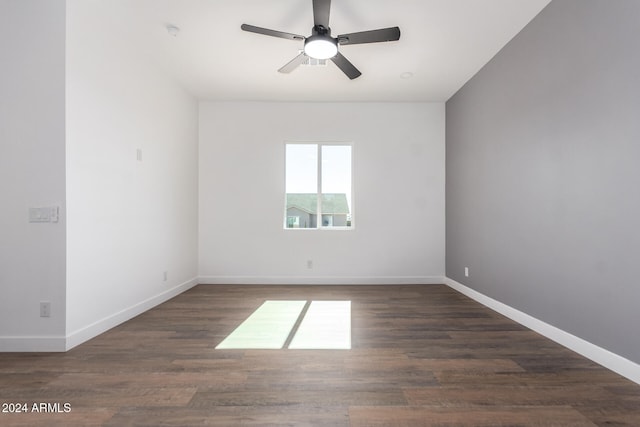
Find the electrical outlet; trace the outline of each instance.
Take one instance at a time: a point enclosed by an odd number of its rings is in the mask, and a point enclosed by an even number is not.
[[[51,315],[51,303],[49,302],[40,302],[40,317],[50,317]]]
[[[169,272],[165,271],[163,273],[163,281],[165,281],[165,283],[168,279],[168,273]]]
[[[311,260],[307,260],[307,267],[308,269],[312,269],[313,267],[313,261]]]
[[[469,268],[467,267],[465,267],[464,270],[465,277],[469,277]]]

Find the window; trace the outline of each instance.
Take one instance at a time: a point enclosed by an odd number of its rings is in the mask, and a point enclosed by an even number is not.
[[[292,229],[348,229],[353,227],[352,180],[352,146],[347,144],[323,144],[291,143],[285,145],[285,191],[286,195],[284,219],[285,228]]]

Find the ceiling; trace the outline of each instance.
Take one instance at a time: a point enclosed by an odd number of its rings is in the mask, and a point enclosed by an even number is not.
[[[298,101],[399,101],[442,102],[447,100],[548,4],[550,0],[332,0],[330,23],[334,35],[395,26],[401,29],[400,41],[362,45],[341,46],[339,51],[363,73],[358,79],[350,80],[331,62],[324,66],[301,66],[290,74],[281,74],[276,71],[299,53],[302,42],[243,32],[239,27],[243,23],[309,36],[312,25],[312,0],[89,0],[77,0],[69,10],[69,19],[83,19],[83,27],[109,34],[110,42],[146,58],[168,73],[197,98],[211,100]],[[171,36],[165,27],[170,24],[181,28],[177,36]]]

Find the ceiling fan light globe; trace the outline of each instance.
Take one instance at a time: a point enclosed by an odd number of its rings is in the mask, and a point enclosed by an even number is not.
[[[338,52],[337,42],[333,39],[329,37],[313,36],[307,38],[304,45],[304,53],[311,58],[323,60],[333,58]]]

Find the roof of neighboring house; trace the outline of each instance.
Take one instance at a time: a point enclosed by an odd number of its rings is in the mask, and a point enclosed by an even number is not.
[[[321,200],[322,204],[321,209],[323,214],[348,214],[350,213],[347,201],[346,194],[342,193],[324,193]],[[287,193],[287,209],[296,208],[315,215],[317,208],[317,195],[314,193]]]

